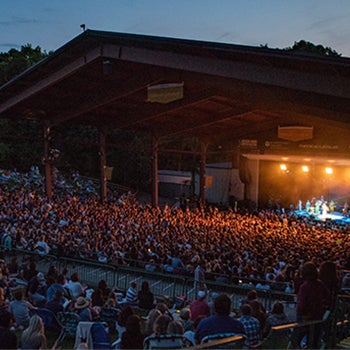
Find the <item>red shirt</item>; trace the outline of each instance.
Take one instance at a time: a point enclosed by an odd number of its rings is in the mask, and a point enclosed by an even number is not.
[[[209,316],[210,314],[210,308],[208,304],[205,300],[197,299],[190,304],[191,317],[191,321],[195,321],[197,318],[197,317],[202,315]]]
[[[331,304],[330,299],[330,293],[328,289],[323,282],[318,279],[314,281],[305,281],[300,287],[298,292],[297,301],[297,317],[298,321],[315,320],[321,320],[326,309],[330,307]]]

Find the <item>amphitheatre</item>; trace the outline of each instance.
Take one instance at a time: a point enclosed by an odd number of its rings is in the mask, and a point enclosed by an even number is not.
[[[319,267],[326,261],[336,263],[340,279],[350,270],[350,247],[348,215],[350,156],[350,59],[288,52],[282,50],[87,30],[46,58],[0,88],[0,118],[15,119],[33,119],[42,122],[43,153],[44,165],[42,175],[34,168],[25,175],[9,171],[0,178],[2,253],[7,260],[14,248],[23,254],[39,254],[38,264],[44,269],[50,264],[79,270],[86,282],[96,285],[102,275],[111,286],[125,291],[132,280],[149,279],[157,297],[170,296],[174,301],[181,295],[195,300],[194,274],[198,265],[203,263],[209,291],[233,293],[236,308],[248,290],[256,287],[269,308],[275,300],[281,299],[288,305],[293,302],[300,283],[300,267],[309,260]],[[50,133],[58,124],[69,128],[73,123],[96,127],[99,133],[99,156],[100,178],[84,195],[73,190],[57,194],[51,178],[53,164],[50,158]],[[150,159],[152,163],[152,189],[150,203],[141,203],[133,194],[113,191],[107,181],[107,159],[108,133],[110,129],[143,132],[150,136]],[[165,205],[160,206],[158,157],[160,153],[186,151],[169,149],[162,139],[173,136],[197,138],[201,149],[187,150],[199,158],[198,206],[189,208]],[[209,188],[207,158],[214,145],[222,145],[231,156],[229,168],[237,182],[225,188],[226,203],[232,196],[240,205],[219,210],[215,205],[206,205]],[[34,178],[45,191],[34,192],[31,187]],[[87,179],[76,178],[81,191]],[[8,180],[16,177],[16,185],[9,189]],[[46,252],[39,252],[38,246],[50,247]]]

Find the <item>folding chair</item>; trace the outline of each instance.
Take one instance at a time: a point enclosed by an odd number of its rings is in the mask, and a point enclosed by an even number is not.
[[[117,322],[120,311],[121,310],[113,307],[102,307],[99,314],[100,316],[100,320],[103,322],[107,322],[109,329],[116,329],[116,322]]]
[[[108,328],[108,324],[104,322],[94,322],[94,323],[91,329],[93,344],[93,349],[111,349],[111,345]]]
[[[78,314],[74,312],[58,312],[57,318],[61,327],[61,331],[56,342],[58,343],[60,342],[67,336],[74,338],[75,338],[76,333],[80,318]]]
[[[159,349],[180,349],[186,347],[183,335],[169,335],[165,334],[167,335],[152,335],[145,338],[144,343],[144,349],[150,349],[148,350]]]
[[[75,336],[75,344],[74,348],[76,348],[82,343],[86,343],[89,349],[111,349],[110,339],[109,338],[108,327],[107,323],[103,322],[85,322],[83,321],[78,324]]]
[[[206,344],[215,341],[222,340],[222,342],[220,345],[216,344],[215,347],[217,349],[241,349],[244,347],[246,340],[246,336],[241,334],[231,333],[216,333],[218,334],[214,334],[203,337],[201,341],[201,344]],[[230,341],[230,338],[232,338],[232,341]],[[225,339],[227,339],[227,342],[225,342]],[[236,338],[235,340],[236,336],[238,336],[237,339]],[[210,346],[207,347],[210,348]]]

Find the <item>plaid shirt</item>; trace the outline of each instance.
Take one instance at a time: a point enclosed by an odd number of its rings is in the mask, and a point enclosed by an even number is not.
[[[243,324],[246,334],[247,340],[246,345],[249,346],[254,345],[260,342],[261,341],[260,330],[260,324],[258,320],[254,317],[245,315],[238,318],[239,321]]]

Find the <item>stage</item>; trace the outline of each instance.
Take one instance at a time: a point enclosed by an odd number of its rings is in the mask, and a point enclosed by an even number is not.
[[[296,210],[294,211],[295,215],[302,217],[307,217],[311,220],[319,221],[324,222],[333,222],[340,225],[350,225],[350,217],[343,214],[344,213],[334,211],[334,212],[323,213],[318,215],[312,212],[308,212],[304,210]]]

